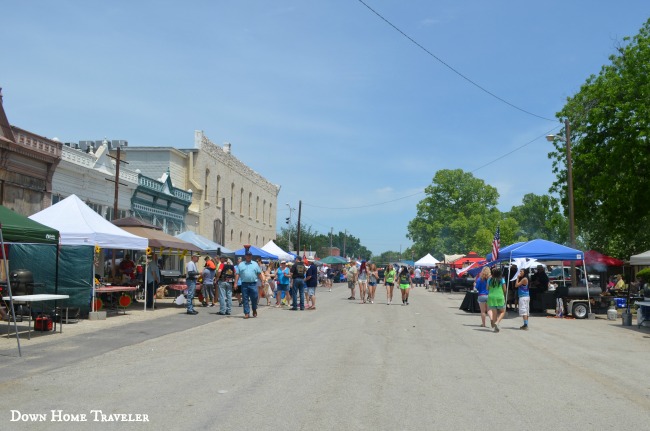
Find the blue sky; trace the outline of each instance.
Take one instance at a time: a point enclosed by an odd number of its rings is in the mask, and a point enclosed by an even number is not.
[[[546,194],[553,180],[548,154],[552,146],[542,136],[561,127],[554,115],[592,73],[596,75],[625,36],[634,36],[650,15],[648,0],[548,0],[541,2],[462,0],[364,0],[367,4],[436,57],[497,96],[539,117],[516,110],[467,82],[377,16],[358,0],[101,1],[1,1],[0,34],[4,62],[0,75],[5,110],[12,124],[39,134],[64,140],[126,139],[133,146],[192,147],[194,130],[203,130],[214,143],[231,142],[233,154],[282,189],[278,198],[278,225],[302,199],[303,222],[322,233],[347,230],[375,253],[409,247],[406,227],[437,170],[461,168],[499,189],[499,209],[508,210],[527,193]]]

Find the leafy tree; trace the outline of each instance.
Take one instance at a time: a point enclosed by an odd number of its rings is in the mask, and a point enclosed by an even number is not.
[[[648,195],[650,188],[650,62],[650,19],[634,38],[624,38],[624,45],[617,48],[617,53],[610,57],[611,64],[603,66],[598,76],[590,76],[577,94],[570,98],[556,117],[569,120],[572,146],[574,195],[576,231],[587,243],[589,247],[611,255],[624,257],[650,248],[650,199]],[[567,208],[565,142],[555,141],[555,150],[548,155],[553,161],[553,172],[557,175],[550,191],[560,193],[563,206]]]
[[[483,180],[476,178],[470,173],[458,170],[441,170],[436,173],[431,184],[425,188],[426,197],[417,204],[417,213],[415,218],[409,222],[407,237],[414,242],[413,249],[415,254],[421,256],[427,253],[438,256],[445,254],[462,253],[473,251],[483,255],[490,250],[495,229],[501,218],[501,213],[496,207],[499,195],[495,188],[486,184]],[[512,219],[508,225],[517,223]],[[504,238],[502,226],[502,242]]]
[[[557,198],[547,195],[536,195],[531,193],[524,196],[522,200],[522,205],[512,207],[509,216],[517,220],[520,228],[517,234],[519,240],[525,241],[535,239],[544,239],[559,243],[568,243],[568,221],[560,212],[560,204]]]

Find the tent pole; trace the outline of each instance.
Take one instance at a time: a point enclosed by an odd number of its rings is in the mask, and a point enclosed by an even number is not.
[[[150,257],[146,255],[146,251],[145,254],[146,257],[145,259],[144,278],[144,311],[147,311],[147,299],[148,291],[147,293],[148,287],[148,282],[147,278],[148,274],[149,258]]]
[[[15,333],[16,335],[18,351],[21,358],[22,356],[20,342],[17,327],[13,297],[10,280],[9,270],[6,253],[5,252],[5,245],[3,237],[2,226],[0,222],[0,244],[2,251],[1,253],[2,255],[5,268],[5,272],[7,279],[7,284],[10,300],[11,315],[12,315]]]

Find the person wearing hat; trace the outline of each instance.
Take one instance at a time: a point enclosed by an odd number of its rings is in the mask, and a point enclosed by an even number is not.
[[[318,270],[316,266],[312,261],[311,265],[310,262],[306,260],[305,262],[307,269],[305,280],[306,285],[307,289],[307,309],[315,310],[315,296],[316,288],[318,284]]]
[[[284,292],[287,297],[286,300],[290,303],[289,289],[290,279],[290,271],[287,266],[287,262],[284,260],[280,262],[280,266],[277,271],[277,280],[276,307],[280,307],[282,303],[282,292]]]
[[[191,256],[191,260],[187,263],[186,268],[186,275],[187,295],[186,299],[187,309],[187,314],[192,315],[198,314],[198,311],[194,310],[193,302],[196,286],[198,275],[200,274],[198,270],[197,264],[199,257],[197,254]]]
[[[351,296],[347,299],[351,300],[355,300],[355,289],[358,277],[359,272],[356,266],[356,260],[352,259],[347,270],[346,275],[348,287],[351,291]]]
[[[231,315],[232,309],[232,304],[233,286],[236,274],[234,265],[230,262],[228,260],[227,256],[220,255],[220,264],[215,279],[218,280],[218,290],[220,310],[216,313],[219,315]]]
[[[253,317],[257,317],[258,294],[257,283],[258,280],[262,281],[262,271],[258,264],[252,260],[252,254],[249,248],[246,248],[245,255],[244,254],[245,260],[237,266],[237,272],[235,278],[235,284],[241,279],[241,288],[244,312],[244,319],[249,319],[251,312],[251,308]]]
[[[294,264],[291,269],[291,294],[293,301],[292,310],[296,311],[299,304],[301,310],[305,309],[304,299],[305,287],[305,278],[307,269],[300,256],[297,256]]]

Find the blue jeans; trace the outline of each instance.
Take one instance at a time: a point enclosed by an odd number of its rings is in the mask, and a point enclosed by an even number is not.
[[[304,310],[304,297],[305,283],[304,279],[294,279],[293,284],[291,290],[291,294],[293,301],[293,305],[292,309],[296,310],[298,305],[298,298],[299,300],[299,305],[301,310]]]
[[[196,286],[196,280],[187,279],[186,281],[187,289],[187,293],[186,297],[187,303],[187,311],[194,311],[193,302]]]
[[[220,281],[218,284],[219,291],[218,289],[220,312],[222,313],[231,313],[232,309],[232,301],[233,283],[231,282]]]
[[[258,294],[257,283],[255,282],[248,283],[243,281],[241,287],[244,312],[245,315],[249,315],[251,310],[255,311],[257,310]],[[250,304],[248,303],[250,299]]]

